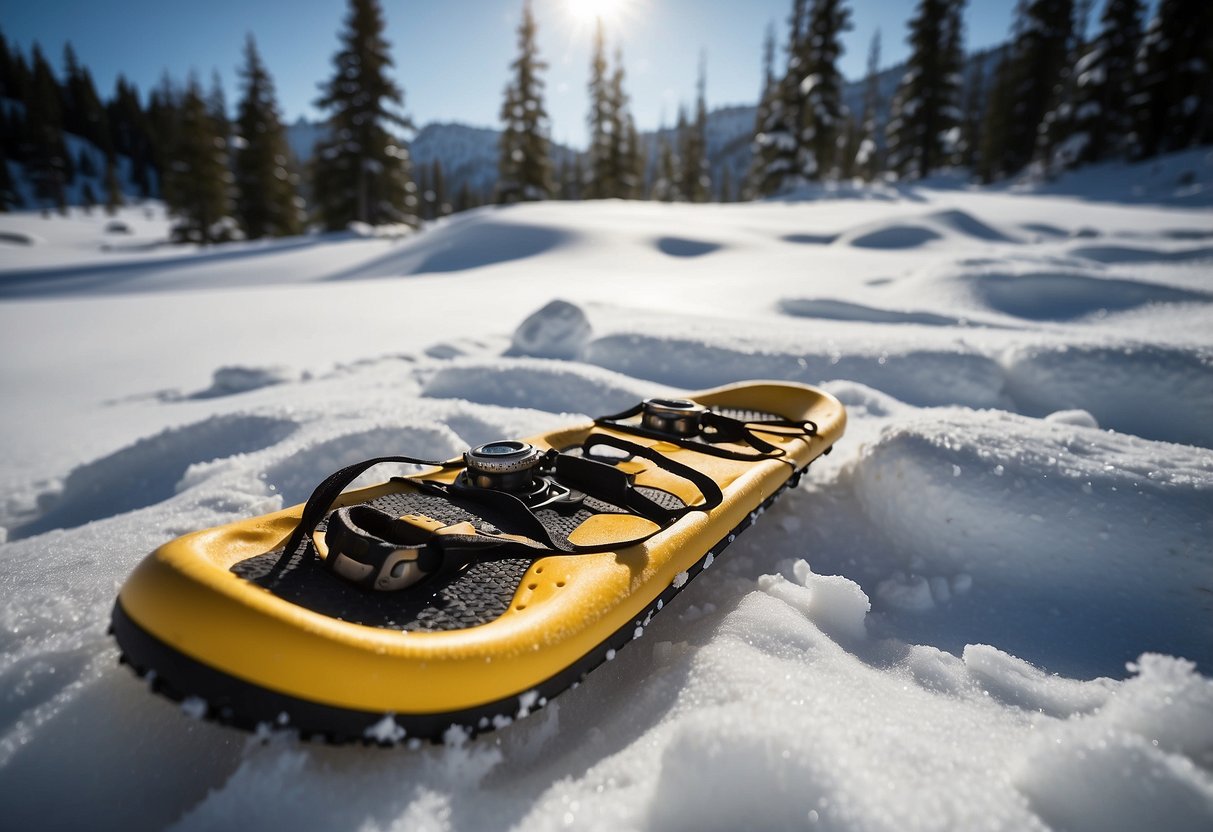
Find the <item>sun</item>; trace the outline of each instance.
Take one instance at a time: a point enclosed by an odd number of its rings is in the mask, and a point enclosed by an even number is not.
[[[631,4],[631,0],[565,0],[566,7],[571,15],[578,23],[587,24],[592,24],[599,20],[605,23],[613,23],[619,21],[626,13]]]

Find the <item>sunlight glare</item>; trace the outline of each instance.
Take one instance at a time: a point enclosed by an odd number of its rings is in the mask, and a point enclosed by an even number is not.
[[[630,0],[566,0],[566,6],[570,14],[580,24],[591,24],[600,19],[605,24],[617,22],[623,15],[626,7]]]

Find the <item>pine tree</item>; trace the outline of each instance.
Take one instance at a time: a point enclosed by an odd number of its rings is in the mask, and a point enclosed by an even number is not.
[[[724,165],[721,174],[718,201],[722,203],[727,203],[736,201],[733,184],[732,173],[729,165]]]
[[[431,221],[436,217],[435,202],[435,195],[432,188],[431,176],[432,170],[429,165],[422,164],[414,170],[414,180],[419,198],[418,215],[422,221]]]
[[[65,131],[80,136],[93,144],[104,153],[110,153],[109,127],[106,112],[98,96],[90,73],[87,68],[81,67],[71,45],[66,44],[64,57],[66,77],[63,89],[63,126]]]
[[[1135,85],[1134,65],[1142,37],[1142,0],[1109,0],[1103,11],[1100,33],[1081,53],[1071,71],[1066,97],[1050,119],[1051,139],[1045,160],[1051,170],[1076,166],[1127,153],[1134,126],[1132,104]]]
[[[705,95],[706,82],[704,61],[701,56],[697,86],[696,119],[680,131],[682,174],[681,179],[683,195],[687,201],[696,203],[705,202],[711,198],[712,186],[707,156],[706,135],[706,123],[707,117]]]
[[[434,201],[437,217],[443,217],[449,215],[453,210],[448,198],[445,178],[440,158],[434,158],[431,167],[431,182],[434,193]]]
[[[871,39],[868,54],[862,115],[859,122],[853,158],[852,173],[866,181],[873,181],[883,169],[883,161],[878,138],[878,127],[877,120],[880,107],[880,93],[878,80],[881,49],[881,34],[878,28]]]
[[[941,166],[958,161],[961,116],[960,105],[963,54],[960,38],[960,17],[963,0],[920,0],[914,17],[910,21],[908,42],[912,49],[906,70],[894,98],[887,133],[889,167],[901,178],[922,178]]]
[[[383,38],[384,20],[378,0],[349,0],[349,9],[341,39],[341,50],[334,56],[334,76],[322,86],[317,106],[328,111],[329,138],[318,145],[314,168],[314,202],[320,219],[328,230],[341,230],[354,221],[376,224],[391,223],[415,223],[418,209],[416,186],[410,181],[409,154],[402,141],[392,134],[392,128],[411,129],[411,122],[397,111],[403,107],[403,92],[387,75],[392,62],[387,41]]]
[[[1007,133],[1004,157],[996,167],[1013,174],[1028,164],[1037,152],[1039,135],[1046,116],[1055,105],[1062,91],[1064,72],[1072,46],[1074,15],[1074,0],[1027,0],[1026,6],[1020,9],[1017,22],[1018,33],[1013,43],[1008,72],[1010,84],[1010,111],[1006,125]]]
[[[104,182],[106,193],[105,211],[110,217],[116,215],[118,208],[125,204],[118,177],[114,158],[110,156],[107,160]]]
[[[226,144],[231,132],[231,123],[228,112],[222,78],[217,70],[212,70],[211,86],[206,98],[207,109],[220,139]]]
[[[1145,34],[1138,57],[1138,93],[1133,102],[1136,113],[1136,154],[1143,157],[1213,142],[1213,5],[1206,0],[1161,0]]]
[[[267,236],[283,236],[299,234],[302,230],[300,206],[295,177],[291,170],[290,153],[276,100],[274,84],[257,50],[254,39],[250,33],[245,44],[244,64],[241,69],[242,93],[237,106],[235,151],[233,161],[236,194],[235,216],[245,235],[251,239]]]
[[[626,111],[622,134],[623,144],[621,152],[621,162],[623,190],[620,195],[624,198],[633,199],[643,198],[645,181],[645,161],[648,155],[639,134],[633,117],[630,111]]]
[[[106,105],[107,119],[110,131],[110,146],[115,154],[127,156],[131,163],[131,182],[145,199],[154,193],[153,183],[155,158],[149,120],[140,103],[138,90],[119,74],[116,81],[114,95]]]
[[[554,191],[550,156],[548,116],[543,103],[544,81],[538,76],[548,65],[539,58],[536,40],[537,28],[530,0],[525,0],[518,35],[519,55],[511,65],[514,75],[506,90],[501,116],[505,126],[501,135],[497,201],[503,203],[549,199]]]
[[[583,184],[585,180],[584,159],[583,155],[578,153],[572,153],[568,174],[564,189],[564,199],[579,200],[583,198]]]
[[[25,137],[22,156],[33,184],[35,197],[42,205],[44,211],[53,206],[66,213],[66,186],[73,176],[71,161],[63,137],[60,89],[52,69],[36,43],[32,48],[33,67],[29,98],[26,102]]]
[[[664,202],[672,202],[677,201],[682,197],[678,185],[678,164],[670,141],[664,130],[659,133],[657,163],[653,184],[650,193],[652,200]],[[685,123],[685,114],[682,119]]]
[[[975,173],[978,165],[985,108],[988,94],[985,71],[986,53],[978,53],[970,61],[971,71],[966,81],[962,107],[960,165]]]
[[[843,128],[848,114],[841,98],[844,81],[838,68],[838,61],[842,53],[841,34],[851,28],[850,13],[844,0],[815,0],[810,10],[805,34],[801,41],[801,60],[799,64],[803,69],[798,81],[798,88],[803,100],[801,127],[801,139],[797,167],[802,176],[811,179],[837,178]]]
[[[21,200],[10,172],[4,146],[0,144],[0,212],[6,212],[15,208],[21,207]]]
[[[1010,123],[1013,116],[1015,72],[1010,54],[1004,54],[996,66],[990,88],[981,127],[981,140],[977,163],[977,174],[981,182],[988,183],[1004,177],[1014,172],[1009,163],[1009,149]]]
[[[743,199],[752,199],[765,194],[765,174],[774,157],[774,144],[765,131],[773,119],[773,110],[779,99],[780,86],[774,74],[775,35],[773,24],[769,24],[766,31],[763,48],[763,81],[760,93],[751,145],[751,159],[742,190]]]
[[[625,71],[623,65],[622,51],[617,46],[614,58],[615,64],[608,89],[610,101],[609,108],[611,115],[610,143],[608,155],[611,178],[615,184],[614,190],[609,196],[626,199],[639,198],[643,187],[643,161],[641,156],[637,132],[628,107],[629,99],[624,88]]]
[[[177,220],[173,236],[178,240],[207,244],[223,240],[228,236],[223,226],[230,213],[230,175],[227,168],[227,160],[219,134],[220,125],[216,124],[196,77],[191,77],[181,98],[179,109],[180,124],[164,170],[163,195],[170,212]]]
[[[606,198],[617,194],[619,187],[617,170],[614,165],[613,149],[618,143],[613,133],[615,123],[614,102],[610,80],[607,75],[607,63],[602,22],[599,18],[596,27],[589,85],[590,109],[589,117],[590,139],[584,194],[587,199]]]
[[[23,58],[19,51],[10,49],[5,37],[0,32],[0,97],[24,102],[28,94],[29,74]],[[6,158],[17,160],[21,158],[22,133],[24,132],[24,120],[18,108],[0,107],[0,153]],[[9,174],[5,171],[0,173],[11,185]],[[4,192],[0,192],[0,208],[3,208]]]
[[[146,122],[149,141],[147,148],[150,165],[159,173],[160,195],[165,198],[165,182],[171,175],[169,171],[170,156],[177,143],[177,134],[180,130],[182,95],[166,72],[161,78],[158,84],[150,93],[146,113]]]
[[[804,59],[806,8],[807,0],[793,0],[793,10],[790,18],[786,70],[778,86],[778,94],[771,103],[769,117],[756,138],[763,167],[757,183],[757,194],[767,196],[792,188],[803,181],[803,128],[805,105],[801,82],[807,72],[807,64]]]

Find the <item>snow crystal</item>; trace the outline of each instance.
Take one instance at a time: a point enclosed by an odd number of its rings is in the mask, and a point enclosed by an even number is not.
[[[181,702],[180,709],[184,714],[192,719],[201,719],[207,714],[208,706],[206,700],[196,696],[191,696],[186,698]]]
[[[1056,411],[1045,416],[1046,421],[1062,424],[1067,424],[1082,427],[1098,429],[1099,425],[1095,417],[1085,410],[1077,409],[1067,410]]]
[[[385,714],[381,719],[366,728],[363,733],[364,737],[382,744],[397,744],[406,737],[406,730],[398,724],[392,714]]]

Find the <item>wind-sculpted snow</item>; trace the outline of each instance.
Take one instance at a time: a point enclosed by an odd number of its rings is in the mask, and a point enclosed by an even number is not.
[[[889,426],[863,453],[853,472],[855,494],[867,516],[891,542],[898,569],[874,585],[875,598],[894,614],[931,612],[946,605],[947,629],[967,641],[990,642],[1065,674],[1113,673],[1143,651],[1164,651],[1213,665],[1213,557],[1207,542],[1213,538],[1213,452],[1008,415],[949,411],[903,420]],[[964,592],[957,594],[956,576],[964,575]]]
[[[1092,314],[1127,310],[1153,303],[1213,302],[1213,295],[1145,282],[1062,272],[1031,272],[1023,274],[982,273],[970,278],[970,284],[980,300],[996,311],[1028,320],[1055,321],[1069,320]]]
[[[1213,447],[1213,422],[1207,415],[1213,412],[1213,352],[1207,349],[1176,348],[1131,343],[1117,346],[1083,344],[1026,346],[1012,349],[1005,358],[1007,389],[1023,412],[1039,416],[1053,411],[1080,408],[1092,414],[1101,426],[1160,440]]]
[[[673,393],[673,389],[638,381],[630,377],[598,369],[539,359],[513,359],[508,361],[476,362],[461,362],[439,369],[425,385],[424,395],[438,398],[458,398],[480,403],[520,408],[524,407],[558,413],[576,413],[599,415],[617,412],[649,396]]]
[[[124,209],[118,218],[135,231],[115,254],[102,217],[0,216],[0,233],[38,235],[39,245],[7,245],[0,277],[0,328],[19,349],[0,351],[0,527],[0,825],[6,828],[543,829],[1194,829],[1213,827],[1213,431],[1213,308],[1205,264],[1207,212],[1116,205],[1106,182],[1082,199],[926,187],[820,190],[798,200],[739,205],[566,202],[479,209],[402,240],[339,235],[193,251],[156,245],[168,225],[158,210]],[[848,407],[847,436],[607,664],[542,710],[477,740],[452,731],[444,745],[385,750],[313,746],[284,731],[253,738],[194,719],[202,703],[173,706],[120,667],[105,629],[116,590],[146,553],[176,535],[299,503],[335,467],[385,453],[444,459],[488,440],[527,436],[661,396],[754,377],[819,382]],[[1162,173],[1116,167],[1128,183],[1156,182],[1132,202],[1172,193],[1177,163],[1160,160]]]
[[[889,310],[849,302],[826,299],[794,298],[786,298],[779,302],[779,309],[789,315],[804,317],[851,321],[864,321],[874,323],[915,324],[931,326],[962,326],[968,323],[957,318],[923,311]]]
[[[961,243],[985,242],[1014,243],[1017,239],[993,227],[972,214],[961,210],[952,209],[930,213],[902,222],[882,222],[857,227],[839,236],[835,243],[868,249],[914,249],[929,243],[944,240]]]
[[[853,379],[913,404],[928,405],[960,403],[976,407],[992,407],[1004,404],[1002,374],[995,360],[958,344],[944,349],[916,349],[900,352],[872,349],[872,340],[853,352],[827,343],[806,343],[803,352],[786,352],[761,345],[718,345],[709,340],[699,341],[642,334],[615,334],[594,339],[585,349],[585,361],[619,372],[673,386],[708,387],[758,377],[817,383],[836,378]]]

